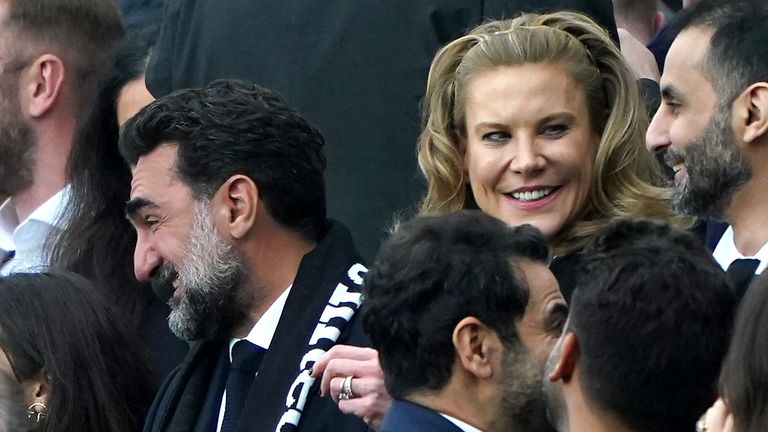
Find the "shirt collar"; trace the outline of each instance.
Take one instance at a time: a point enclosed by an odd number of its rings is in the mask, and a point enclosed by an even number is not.
[[[293,285],[291,285],[278,297],[256,323],[249,333],[244,339],[266,350],[269,349],[271,342],[277,327],[290,291]],[[237,338],[232,338],[229,345],[230,360],[231,362],[232,348],[235,343],[243,339]]]
[[[757,268],[755,273],[758,274],[762,273],[768,265],[768,243],[762,246],[760,250],[753,256],[744,256],[736,249],[733,229],[730,225],[723,234],[714,251],[713,256],[720,266],[726,271],[732,262],[738,259],[756,259],[760,261],[760,264]]]
[[[69,200],[71,192],[70,187],[66,186],[48,199],[30,214],[25,220],[20,222],[17,217],[16,208],[12,198],[8,198],[0,207],[0,249],[8,251],[17,249],[21,235],[25,244],[27,241],[35,243],[46,239],[37,237],[45,236],[51,227],[58,227],[62,225],[60,214],[65,207],[65,203]],[[40,229],[32,230],[25,227],[38,225]]]
[[[458,419],[443,413],[438,413],[442,416],[455,425],[464,432],[482,432],[481,430],[470,425]]]

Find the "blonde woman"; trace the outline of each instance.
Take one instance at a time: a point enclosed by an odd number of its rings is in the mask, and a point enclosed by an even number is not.
[[[424,104],[425,125],[418,144],[418,161],[429,186],[419,214],[442,214],[475,207],[511,225],[530,224],[544,232],[557,258],[552,266],[567,299],[571,291],[571,269],[578,260],[578,252],[592,233],[615,219],[628,216],[644,217],[676,222],[667,204],[667,191],[659,186],[661,177],[657,163],[643,146],[647,118],[634,76],[607,32],[587,17],[570,11],[543,15],[525,14],[513,20],[487,22],[439,50],[430,69]],[[344,377],[352,376],[352,398],[339,403],[340,408],[375,421],[383,415],[374,408],[386,404],[370,394],[384,393],[376,384],[382,382],[375,351],[341,346],[316,365],[315,372],[323,375],[323,391],[337,398]]]

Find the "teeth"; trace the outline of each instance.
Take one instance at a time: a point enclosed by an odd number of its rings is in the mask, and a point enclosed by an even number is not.
[[[540,199],[550,194],[553,190],[552,188],[543,189],[530,191],[520,192],[513,192],[512,195],[515,199],[522,201],[531,201]]]

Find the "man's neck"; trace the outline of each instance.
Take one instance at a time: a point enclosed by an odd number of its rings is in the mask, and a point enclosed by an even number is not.
[[[245,286],[246,292],[240,294],[246,297],[243,302],[250,303],[245,322],[235,328],[232,337],[243,337],[248,334],[254,325],[281,294],[295,281],[302,258],[315,247],[315,243],[284,229],[261,231],[266,233],[258,238],[244,255],[248,282]]]
[[[736,249],[744,256],[754,256],[768,241],[768,224],[766,220],[768,213],[768,172],[760,174],[756,172],[750,182],[735,193],[726,213],[726,219],[733,228]]]
[[[74,131],[74,118],[69,121],[61,121],[54,123],[50,120],[41,131],[35,133],[34,162],[32,175],[33,181],[29,187],[13,196],[13,204],[20,222],[25,220],[39,207],[64,187],[67,182],[66,167],[71,150]],[[56,129],[51,129],[50,124],[56,124]]]
[[[632,432],[632,430],[619,421],[614,416],[593,407],[591,403],[585,401],[583,394],[579,391],[570,395],[566,395],[566,400],[568,415],[568,424],[566,429],[558,432]]]

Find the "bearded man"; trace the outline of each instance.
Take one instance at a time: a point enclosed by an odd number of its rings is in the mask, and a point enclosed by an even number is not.
[[[383,246],[365,281],[364,329],[370,334],[373,347],[378,350],[387,390],[395,399],[383,422],[380,432],[480,432],[533,432],[551,430],[546,418],[540,381],[543,365],[565,322],[567,309],[554,277],[547,267],[549,252],[545,238],[538,230],[529,226],[513,228],[479,211],[463,211],[443,216],[419,218],[403,225]]]
[[[133,177],[126,213],[136,229],[135,271],[137,279],[152,282],[157,292],[171,299],[170,329],[179,337],[194,342],[189,354],[180,367],[166,379],[147,420],[144,431],[242,431],[249,430],[354,431],[368,429],[358,418],[340,413],[332,401],[319,397],[318,384],[309,374],[314,361],[337,342],[358,345],[368,342],[356,319],[364,268],[345,227],[326,219],[323,138],[276,93],[258,86],[224,79],[201,89],[182,90],[153,102],[125,124],[120,143],[121,152],[131,166]]]
[[[90,108],[97,95],[100,83],[107,71],[108,57],[113,47],[125,33],[115,2],[106,0],[0,0],[0,195],[9,197],[0,208],[0,274],[23,271],[37,271],[47,266],[46,237],[60,229],[59,214],[68,202],[66,165],[80,119]]]
[[[768,29],[765,25],[768,11],[759,1],[739,0],[731,2],[701,2],[693,7],[680,33],[670,48],[661,82],[663,103],[650,124],[647,135],[647,145],[652,152],[666,152],[666,163],[675,170],[674,206],[679,213],[704,218],[722,219],[730,224],[715,247],[714,255],[719,264],[728,271],[741,294],[753,275],[761,273],[768,265],[768,224],[764,223],[768,210],[768,155]]]

